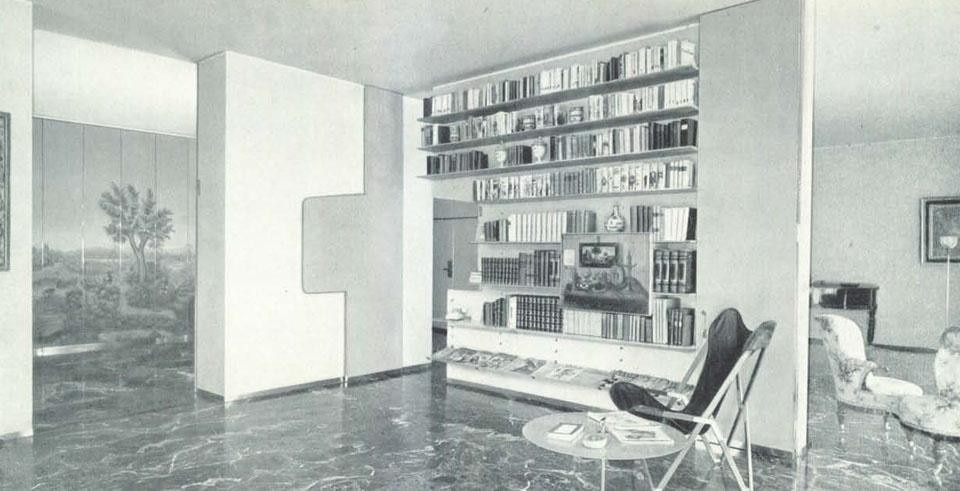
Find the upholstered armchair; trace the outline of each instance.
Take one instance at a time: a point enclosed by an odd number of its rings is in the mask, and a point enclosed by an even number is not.
[[[910,395],[922,395],[922,389],[915,384],[894,378],[880,376],[875,373],[881,370],[875,362],[867,360],[862,336],[859,326],[851,320],[842,316],[829,314],[814,317],[820,324],[834,381],[837,403],[837,414],[841,435],[845,430],[845,413],[847,408],[883,414],[884,435],[889,431],[889,415],[897,410],[901,398]]]
[[[915,451],[914,433],[918,431],[931,437],[934,443],[934,456],[936,460],[935,476],[938,480],[944,465],[945,453],[943,447],[946,441],[957,441],[960,437],[960,327],[954,326],[946,329],[941,336],[940,345],[934,360],[934,373],[938,391],[936,395],[905,396],[900,402],[897,412],[901,423],[905,427],[912,458]]]

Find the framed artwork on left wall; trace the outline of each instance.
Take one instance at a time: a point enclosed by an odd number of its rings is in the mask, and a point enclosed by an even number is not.
[[[960,196],[940,197],[925,198],[921,200],[921,262],[946,262],[947,256],[947,250],[940,237],[955,237],[960,236]],[[950,262],[960,262],[960,248],[954,244],[954,248],[950,252]]]
[[[0,271],[9,271],[10,267],[10,152],[10,113],[0,112]]]

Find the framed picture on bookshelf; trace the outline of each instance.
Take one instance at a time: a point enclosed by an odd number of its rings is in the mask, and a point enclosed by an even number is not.
[[[579,247],[579,262],[581,267],[594,268],[608,268],[616,264],[619,256],[619,245],[616,243],[581,243]]]
[[[0,112],[0,271],[9,271],[10,267],[10,170],[10,113]]]
[[[960,237],[960,196],[954,197],[939,197],[925,198],[921,200],[921,262],[946,262],[948,253],[947,246],[951,244],[951,237]],[[952,250],[949,251],[950,262],[960,262],[960,249],[956,243],[956,239],[952,239]]]
[[[564,264],[563,291],[562,305],[566,309],[649,315],[650,310],[650,295],[652,280],[652,244],[649,233],[630,234],[607,233],[586,237],[573,234],[564,234],[562,241],[563,251],[576,252],[578,260],[573,264]]]

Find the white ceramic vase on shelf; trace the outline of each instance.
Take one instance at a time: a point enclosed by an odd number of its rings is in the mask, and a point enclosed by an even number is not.
[[[605,227],[608,232],[617,233],[623,231],[625,227],[625,223],[623,218],[620,213],[619,205],[614,205],[613,211],[605,223]]]

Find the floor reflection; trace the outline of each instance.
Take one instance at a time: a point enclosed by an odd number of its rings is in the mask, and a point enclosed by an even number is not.
[[[0,448],[0,489],[158,489],[211,487],[229,489],[521,489],[536,490],[599,489],[599,463],[553,453],[528,444],[520,434],[525,422],[556,409],[448,385],[441,365],[430,370],[346,388],[332,388],[227,406],[194,399],[160,410],[110,418],[108,410],[90,410],[101,418],[51,426],[30,439]],[[823,347],[814,343],[811,347],[810,451],[797,469],[788,462],[765,456],[755,458],[757,489],[887,489],[960,488],[959,457],[954,449],[949,450],[946,470],[939,484],[932,475],[933,463],[929,441],[918,437],[919,454],[911,461],[903,434],[896,425],[885,443],[879,415],[850,413],[846,438],[840,443],[830,376]],[[731,475],[699,450],[681,466],[670,489],[736,489]],[[874,350],[870,355],[897,376],[918,383],[930,392],[931,355]],[[640,464],[615,462],[607,471],[608,489],[647,489]],[[649,463],[654,479],[664,474],[670,459],[652,459]],[[180,389],[165,386],[162,375],[151,379],[157,394]]]

